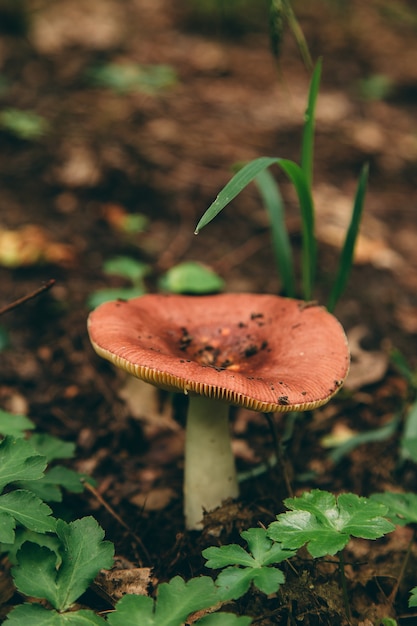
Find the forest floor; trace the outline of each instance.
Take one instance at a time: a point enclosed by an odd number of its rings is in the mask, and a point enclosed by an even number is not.
[[[99,288],[125,286],[125,282],[105,274],[103,264],[116,256],[130,256],[149,265],[146,288],[155,292],[161,274],[182,260],[202,261],[221,275],[229,292],[279,293],[282,285],[274,268],[267,216],[254,187],[250,187],[195,238],[195,224],[229,178],[234,164],[260,156],[278,156],[298,160],[309,77],[291,33],[284,37],[279,67],[272,56],[263,11],[243,12],[229,24],[218,15],[199,13],[196,2],[157,0],[57,0],[49,3],[27,0],[26,22],[0,6],[0,108],[33,111],[47,121],[43,135],[21,138],[0,115],[0,282],[3,307],[54,278],[55,286],[0,318],[10,344],[2,350],[0,366],[0,407],[30,416],[38,429],[77,443],[77,456],[70,466],[95,477],[97,489],[64,499],[73,516],[94,515],[114,544],[122,567],[153,567],[153,581],[166,581],[178,573],[186,578],[206,572],[200,550],[236,540],[240,530],[273,521],[288,493],[278,469],[244,483],[238,506],[219,511],[200,534],[185,532],[182,512],[183,400],[178,399],[173,408],[151,388],[138,387],[94,353],[87,335],[88,300]],[[285,448],[285,463],[295,493],[314,488],[365,495],[386,490],[415,490],[417,471],[412,462],[399,462],[400,429],[386,440],[360,445],[334,464],[325,440],[374,430],[407,413],[411,390],[388,356],[396,348],[415,369],[417,365],[417,253],[416,184],[417,16],[405,8],[387,14],[388,3],[354,1],[339,9],[324,0],[293,3],[313,58],[323,58],[323,73],[317,111],[314,176],[319,262],[318,302],[325,302],[349,217],[361,165],[370,163],[370,178],[361,233],[350,283],[335,312],[350,338],[354,362],[345,388],[329,405],[299,420]],[[389,615],[408,626],[417,620],[407,608],[408,591],[417,584],[415,545],[393,605],[387,600],[398,579],[412,531],[401,529],[379,542],[351,541],[348,552],[348,582],[355,624],[370,625]],[[256,615],[256,624],[344,624],[339,601],[328,592],[336,573],[334,564],[299,561],[291,578],[295,594],[309,594],[309,607],[289,593],[283,605],[255,594],[234,607],[235,612]],[[254,468],[274,451],[274,437],[264,416],[237,409],[233,417],[233,443],[239,470]],[[97,83],[98,69],[113,64],[169,67],[166,85],[158,88],[110,88]],[[280,175],[279,180],[296,260],[301,246],[299,208],[289,183]],[[94,608],[111,607],[115,591],[109,586],[87,599]],[[142,232],[133,235],[120,226],[130,215],[147,218]],[[276,417],[277,434],[287,431],[288,419]]]

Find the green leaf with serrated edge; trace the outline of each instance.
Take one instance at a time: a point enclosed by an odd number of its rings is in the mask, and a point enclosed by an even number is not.
[[[409,606],[411,608],[417,607],[417,587],[415,587],[410,591]]]
[[[18,485],[24,489],[30,490],[43,500],[50,502],[62,502],[62,487],[73,493],[82,493],[84,487],[81,481],[82,476],[73,470],[62,466],[56,466],[45,472],[47,473],[39,480],[34,482],[19,481]]]
[[[232,564],[250,567],[256,567],[256,563],[252,556],[250,556],[240,545],[233,544],[217,547],[209,547],[202,551],[202,556],[207,559],[206,567],[214,569],[219,569]]]
[[[253,583],[255,587],[265,594],[269,595],[277,592],[279,588],[285,581],[285,576],[283,572],[277,568],[269,567],[263,567],[253,572]]]
[[[268,538],[266,529],[258,528],[254,528],[241,532],[241,537],[248,543],[248,549],[252,554],[252,556],[239,545],[234,544],[218,547],[210,547],[202,551],[203,558],[208,559],[206,566],[210,568],[216,569],[231,565],[239,565],[252,568],[279,563],[291,557],[294,553],[286,549],[278,543],[274,543]]]
[[[244,616],[237,616],[231,613],[220,612],[218,613],[213,613],[209,615],[205,616],[195,623],[199,626],[249,626],[252,622],[252,618]]]
[[[105,626],[106,621],[97,615],[92,611],[84,610],[68,613],[58,613],[55,611],[49,610],[37,604],[24,604],[14,608],[8,615],[5,623],[9,626],[101,626]]]
[[[32,421],[25,416],[20,414],[13,414],[0,409],[0,434],[3,436],[9,436],[18,438],[24,435],[25,431],[29,430],[33,430],[35,426]]]
[[[218,589],[216,588],[212,579],[208,577],[198,577],[186,582],[180,577],[176,576],[168,583],[161,584],[158,588],[158,597],[155,612],[155,624],[158,626],[176,626],[183,623],[189,614],[198,610],[215,606],[219,600]]]
[[[383,517],[387,510],[385,506],[354,494],[342,494],[338,499],[332,494],[318,490],[314,490],[296,498],[290,498],[284,501],[286,506],[292,510],[277,516],[277,521],[269,525],[268,534],[270,538],[281,543],[286,547],[295,549],[307,544],[307,549],[313,557],[332,555],[344,548],[351,536],[372,539],[376,539],[391,531],[396,527]]]
[[[57,574],[57,591],[55,608],[62,610],[69,608],[78,597],[84,592],[100,570],[109,568],[113,565],[114,545],[107,541],[103,541],[104,531],[93,517],[84,517],[68,524],[61,520],[57,521],[56,532],[63,545],[63,558],[62,565]]]
[[[67,524],[61,520],[57,521],[56,532],[61,542],[62,565],[56,570],[56,555],[49,550],[30,543],[25,543],[17,554],[18,564],[12,571],[16,585],[20,592],[33,597],[47,599],[54,608],[60,611],[68,609],[87,588],[101,568],[110,568],[113,562],[113,545],[109,542],[103,540],[104,532],[92,517],[86,517]]]
[[[55,553],[45,547],[30,543],[25,543],[17,554],[17,558],[18,564],[12,568],[12,574],[16,586],[20,593],[29,596],[37,598],[45,599],[53,606],[57,609],[57,581],[56,558]]]
[[[46,457],[47,461],[50,462],[57,459],[69,459],[74,457],[75,451],[75,443],[65,441],[61,439],[45,433],[34,433],[29,440],[34,449],[40,454]]]
[[[248,549],[252,554],[258,565],[269,565],[279,563],[293,556],[293,552],[285,549],[280,544],[272,542],[267,535],[266,529],[262,528],[253,528],[242,532],[241,537],[248,543]]]
[[[18,438],[7,437],[0,442],[0,492],[8,484],[21,480],[37,480],[42,477],[45,468],[47,464],[46,458],[38,454],[27,440]]]
[[[42,534],[22,528],[18,528],[15,533],[15,537],[13,543],[0,543],[0,553],[7,553],[8,559],[13,565],[17,564],[17,553],[25,542],[29,542],[48,549],[55,553],[56,559],[56,567],[60,565],[62,559],[59,551],[60,545],[59,540],[55,534]]]
[[[116,605],[114,613],[109,614],[108,621],[111,626],[154,626],[178,626],[184,622],[190,614],[198,610],[216,606],[220,600],[219,593],[212,579],[208,577],[195,578],[185,582],[181,577],[177,576],[168,583],[162,583],[158,588],[158,596],[155,602],[149,597],[125,595]]]
[[[14,532],[10,535],[10,529],[14,529],[16,522],[21,525],[31,530],[41,533],[55,531],[56,520],[51,517],[52,511],[49,506],[32,493],[24,490],[16,490],[0,496],[0,541],[6,543],[12,543],[14,540]]]
[[[117,602],[114,612],[109,613],[107,621],[111,626],[125,626],[129,623],[129,626],[155,626],[154,615],[154,608],[155,604],[153,598],[136,595],[126,595]]]
[[[230,566],[223,570],[218,576],[216,580],[216,584],[218,588],[220,597],[222,601],[235,600],[241,597],[247,593],[250,587],[254,577],[254,573],[258,571],[257,569],[247,567],[243,568]]]
[[[370,496],[371,500],[378,502],[386,506],[388,510],[386,515],[394,524],[402,526],[409,524],[417,524],[417,494],[413,493],[395,493],[385,492],[383,493],[374,494]]]

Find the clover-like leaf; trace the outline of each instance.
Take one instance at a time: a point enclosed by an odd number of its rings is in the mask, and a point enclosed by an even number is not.
[[[375,501],[349,493],[341,494],[337,499],[333,494],[319,490],[314,490],[296,498],[289,498],[284,501],[286,506],[291,510],[277,516],[277,521],[270,524],[268,531],[268,535],[272,540],[280,542],[287,548],[296,549],[306,544],[308,550],[313,557],[335,554],[345,547],[351,536],[369,539],[376,539],[395,529],[394,525],[385,518],[388,509],[385,505]]]
[[[253,528],[241,533],[241,537],[246,540],[248,547],[248,552],[241,546],[234,544],[218,547],[210,547],[201,552],[207,560],[206,566],[215,569],[226,567],[218,576],[216,583],[220,590],[222,599],[237,599],[247,592],[251,584],[264,593],[269,594],[276,592],[285,580],[284,574],[278,569],[270,566],[281,562],[292,556],[294,552],[284,548],[279,543],[275,543],[267,537],[266,530],[261,528]]]
[[[21,593],[38,598],[45,598],[56,609],[62,612],[69,608],[87,588],[100,569],[112,567],[114,546],[108,541],[103,541],[104,532],[92,517],[86,517],[68,524],[59,519],[56,526],[56,533],[61,542],[61,553],[62,561],[60,567],[56,568],[56,555],[48,549],[31,543],[25,543],[17,555],[18,564],[12,570],[16,586]]]
[[[147,597],[132,595],[126,595],[117,603],[115,612],[109,614],[108,621],[111,626],[154,626],[179,626],[184,623],[189,615],[195,611],[216,606],[219,601],[218,591],[210,577],[198,577],[185,582],[181,577],[177,576],[168,583],[162,583],[158,588],[158,596],[156,600]]]
[[[394,524],[402,526],[409,524],[417,523],[417,494],[413,493],[397,493],[385,492],[383,493],[373,494],[370,498],[374,501],[381,503],[386,506],[388,510],[386,515]]]
[[[4,440],[0,441],[0,492],[8,484],[22,480],[28,480],[32,481],[40,479],[46,466],[47,462],[46,458],[35,451],[29,441],[21,438],[6,437]]]

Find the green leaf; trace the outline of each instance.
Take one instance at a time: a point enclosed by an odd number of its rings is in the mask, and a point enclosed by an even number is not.
[[[0,434],[3,436],[9,436],[17,438],[23,436],[27,430],[33,430],[35,426],[32,421],[27,418],[26,416],[18,414],[13,414],[0,409]]]
[[[162,583],[158,588],[158,596],[156,602],[148,597],[128,595],[124,596],[117,604],[115,612],[109,614],[108,621],[111,626],[154,626],[179,626],[184,623],[189,615],[196,611],[215,606],[219,601],[219,595],[212,579],[208,577],[198,577],[186,582],[178,575],[168,583]]]
[[[417,587],[414,587],[411,591],[410,593],[411,595],[409,599],[409,606],[410,608],[417,607]]]
[[[29,440],[31,444],[39,454],[45,456],[49,464],[52,460],[60,459],[69,459],[74,457],[75,449],[75,444],[72,442],[68,442],[61,439],[45,433],[33,433]]]
[[[272,175],[268,170],[264,170],[256,176],[255,181],[265,207],[268,212],[272,237],[273,249],[277,265],[282,281],[285,294],[289,297],[294,297],[296,294],[296,286],[291,245],[285,221],[284,207],[278,185]]]
[[[121,598],[117,603],[114,612],[109,613],[107,621],[112,626],[125,626],[129,623],[129,626],[155,626],[154,615],[154,600],[150,597],[128,594]]]
[[[308,550],[313,557],[335,554],[345,547],[351,536],[369,539],[376,539],[391,531],[396,527],[383,517],[387,512],[387,507],[368,498],[363,498],[351,493],[341,494],[337,499],[333,494],[319,490],[314,490],[296,498],[290,498],[284,501],[286,506],[291,510],[278,516],[276,522],[271,523],[268,529],[268,536],[275,541],[281,542],[287,548],[296,549],[306,544]]]
[[[109,275],[116,275],[130,280],[133,284],[137,284],[137,282],[142,280],[149,272],[149,265],[139,261],[131,257],[122,256],[110,259],[103,264],[103,271]]]
[[[56,554],[56,565],[59,566],[62,560],[59,550],[60,544],[58,537],[54,534],[43,534],[23,528],[18,528],[16,531],[13,543],[4,543],[0,544],[0,552],[7,553],[9,561],[13,564],[17,564],[17,553],[25,542],[29,542],[48,549]]]
[[[388,508],[386,515],[394,524],[402,526],[409,524],[417,524],[417,494],[413,493],[395,493],[385,492],[383,493],[373,494],[370,499],[384,505]]]
[[[191,261],[186,261],[175,266],[168,270],[161,278],[159,282],[159,286],[161,290],[173,293],[205,294],[218,292],[222,290],[224,286],[224,281],[209,267],[197,262]]]
[[[49,125],[46,119],[38,115],[32,111],[24,111],[13,108],[9,108],[0,112],[0,125],[7,130],[12,133],[17,137],[24,140],[37,140],[47,133]]]
[[[39,480],[34,482],[19,481],[18,485],[22,488],[29,490],[36,494],[40,498],[48,502],[62,502],[62,487],[68,491],[74,493],[82,493],[84,486],[82,482],[82,476],[76,472],[63,466],[55,466],[46,472],[44,476]]]
[[[238,171],[219,193],[216,199],[205,212],[199,221],[195,230],[196,235],[211,221],[220,213],[222,209],[226,206],[251,182],[252,182],[259,173],[277,162],[276,157],[261,157],[248,163]]]
[[[46,458],[40,455],[35,451],[30,442],[24,439],[17,439],[10,437],[6,437],[0,444],[0,491],[2,491],[6,485],[21,480],[28,480],[32,481],[40,479],[47,464]]]
[[[17,554],[18,564],[12,571],[16,586],[22,594],[39,598],[45,598],[57,610],[64,611],[70,607],[86,590],[101,568],[110,568],[113,561],[113,545],[107,541],[103,541],[104,532],[92,517],[86,517],[67,524],[59,519],[56,526],[56,532],[62,544],[62,565],[56,570],[56,557],[50,550],[30,543],[25,543]]]
[[[137,286],[133,287],[107,288],[98,290],[95,292],[87,299],[88,308],[93,309],[106,302],[117,300],[128,300],[143,295],[145,292],[145,288],[141,286]]]
[[[3,543],[13,543],[14,539],[14,530],[16,522],[30,530],[43,533],[55,530],[56,520],[51,517],[52,509],[31,492],[22,490],[16,490],[0,496],[0,541]]]
[[[368,163],[362,169],[359,179],[355,197],[351,219],[346,235],[339,262],[338,270],[328,302],[328,310],[332,312],[341,295],[345,289],[353,263],[355,246],[359,232],[362,216],[367,185],[369,169]]]
[[[64,613],[58,613],[55,611],[47,609],[37,604],[24,604],[14,608],[8,615],[5,623],[9,626],[102,626],[106,626],[106,621],[97,615],[92,611],[86,610]]]
[[[176,84],[177,78],[175,71],[170,65],[150,65],[146,66],[133,63],[110,63],[92,68],[88,73],[88,76],[95,86],[108,88],[121,95],[133,92],[138,91],[150,94],[154,94],[163,89],[169,88]]]
[[[206,211],[198,223],[195,232],[196,234],[219,214],[223,208],[228,204],[261,172],[274,164],[278,165],[286,174],[293,184],[299,200],[302,218],[302,232],[303,238],[302,257],[303,279],[303,295],[306,300],[311,299],[313,283],[316,265],[316,244],[314,234],[314,207],[311,192],[303,170],[293,161],[276,157],[260,157],[250,162],[240,169],[219,193],[216,199]]]
[[[249,626],[252,622],[252,618],[244,616],[237,616],[233,614],[224,612],[220,612],[216,613],[213,613],[204,617],[195,623],[199,626]]]
[[[279,543],[274,544],[267,536],[266,530],[261,528],[253,528],[242,532],[241,537],[248,543],[248,552],[238,545],[234,544],[218,547],[209,547],[201,553],[208,560],[205,566],[216,569],[231,566],[221,572],[216,580],[216,584],[220,589],[222,599],[237,599],[246,593],[252,583],[262,592],[268,594],[276,592],[285,579],[283,573],[278,569],[269,566],[279,563],[293,556],[294,552],[283,548]]]
[[[61,610],[69,607],[87,588],[100,570],[110,568],[113,563],[114,546],[109,542],[103,541],[104,531],[93,517],[86,517],[67,524],[60,519],[57,524],[56,533],[62,542],[64,549],[62,565],[58,573],[57,581],[58,585],[58,605],[54,607]]]

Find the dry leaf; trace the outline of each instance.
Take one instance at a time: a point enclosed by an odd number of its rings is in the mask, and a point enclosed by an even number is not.
[[[380,381],[385,375],[388,367],[389,361],[388,355],[381,351],[367,351],[362,348],[361,341],[368,335],[368,330],[363,326],[356,326],[347,333],[349,345],[351,353],[351,365],[349,374],[344,386],[350,390],[355,390],[370,384]]]
[[[27,225],[15,230],[0,229],[0,265],[11,268],[34,265],[45,262],[57,264],[57,265],[68,266],[74,262],[75,254],[73,249],[70,245],[58,243],[51,240],[48,233],[39,226],[33,225]]]
[[[126,594],[149,595],[148,591],[151,583],[153,583],[152,575],[152,569],[147,567],[139,568],[134,567],[124,568],[116,568],[109,570],[102,570],[97,577],[94,584],[99,588],[100,592],[110,598],[114,603]]]

